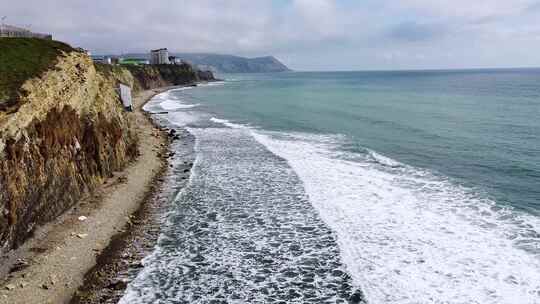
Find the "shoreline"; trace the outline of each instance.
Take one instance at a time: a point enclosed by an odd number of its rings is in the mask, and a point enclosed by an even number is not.
[[[133,100],[135,109],[131,117],[132,127],[139,137],[139,156],[121,171],[116,172],[93,192],[82,199],[75,205],[55,220],[37,229],[33,236],[18,249],[10,251],[1,258],[0,273],[0,303],[13,304],[22,303],[26,304],[37,303],[69,303],[76,292],[85,283],[87,274],[98,265],[108,253],[131,229],[138,216],[144,212],[145,207],[159,185],[163,181],[162,177],[167,167],[166,152],[170,143],[167,134],[153,122],[149,115],[141,109],[152,97],[175,87],[164,87],[140,92]]]
[[[187,184],[195,158],[194,146],[195,138],[185,128],[177,127],[173,133],[167,132],[169,139],[168,150],[163,157],[166,164],[157,176],[143,203],[131,219],[128,230],[115,236],[106,249],[98,257],[96,265],[85,275],[84,283],[74,295],[69,304],[117,303],[122,298],[129,282],[135,278],[143,267],[143,259],[154,251],[161,229],[162,222],[170,207],[170,203],[174,198]],[[153,120],[155,125],[159,124]]]

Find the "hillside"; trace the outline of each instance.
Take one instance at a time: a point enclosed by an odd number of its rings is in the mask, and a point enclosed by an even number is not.
[[[206,53],[173,53],[171,54],[192,64],[202,70],[209,70],[213,72],[224,73],[258,73],[281,72],[285,72],[290,71],[290,69],[273,56],[260,57],[254,58],[248,58],[237,56]],[[148,54],[125,54],[124,57],[143,58],[148,58]]]
[[[74,50],[69,46],[63,43],[56,41],[31,38],[0,38],[0,111],[12,111],[16,110],[19,98],[17,94],[19,88],[25,80],[38,76],[44,71],[50,68],[56,64],[59,57],[63,52],[73,52]]]
[[[290,71],[290,69],[274,57],[272,56],[253,58],[247,58],[229,55],[209,54],[177,53],[176,56],[185,60],[204,69],[205,68],[215,72],[228,73],[255,73],[278,72],[283,72]]]

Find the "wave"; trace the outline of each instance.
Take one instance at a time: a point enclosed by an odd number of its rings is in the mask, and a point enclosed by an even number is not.
[[[165,110],[171,111],[171,110],[188,109],[196,107],[200,105],[201,104],[185,104],[174,100],[168,99],[164,101],[160,103],[159,102],[160,107],[164,109]]]
[[[534,216],[501,206],[470,189],[462,187],[447,178],[437,176],[428,171],[405,165],[371,150],[363,157],[339,150],[339,138],[332,136],[318,136],[269,132],[250,128],[253,137],[273,153],[285,159],[300,177],[311,202],[322,218],[337,234],[342,257],[356,285],[361,286],[370,303],[540,303],[540,219]],[[212,118],[217,122],[236,128],[245,127],[228,121]]]
[[[238,129],[249,128],[248,126],[240,125],[242,124],[237,124],[233,123],[228,120],[215,118],[216,117],[213,117],[209,120],[215,123],[222,124],[226,126],[234,129]]]
[[[213,82],[210,82],[198,84],[198,86],[203,86],[201,87],[210,86],[221,86],[226,84],[226,81],[217,81]]]
[[[368,149],[369,154],[373,159],[375,161],[383,165],[391,167],[395,167],[404,166],[401,163],[392,159],[377,153],[378,152],[373,151]]]

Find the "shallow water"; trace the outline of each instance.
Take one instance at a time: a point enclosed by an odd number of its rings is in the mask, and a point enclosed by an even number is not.
[[[379,72],[367,73],[293,73],[274,75],[226,75],[229,81],[199,88],[178,90],[159,95],[145,108],[157,112],[168,110],[161,118],[167,125],[187,128],[196,138],[196,160],[189,186],[175,199],[155,253],[145,260],[145,268],[128,289],[122,303],[238,303],[356,301],[363,295],[369,303],[540,303],[540,120],[540,70],[504,70],[497,71]]]

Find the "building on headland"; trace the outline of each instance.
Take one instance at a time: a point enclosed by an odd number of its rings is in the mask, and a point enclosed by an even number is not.
[[[18,27],[5,24],[1,23],[3,24],[0,24],[0,37],[21,38],[38,38],[43,39],[52,40],[52,35],[50,34],[36,33],[26,29]]]
[[[163,48],[159,49],[151,50],[150,55],[150,63],[153,64],[170,64],[169,59],[169,54],[167,48]]]

